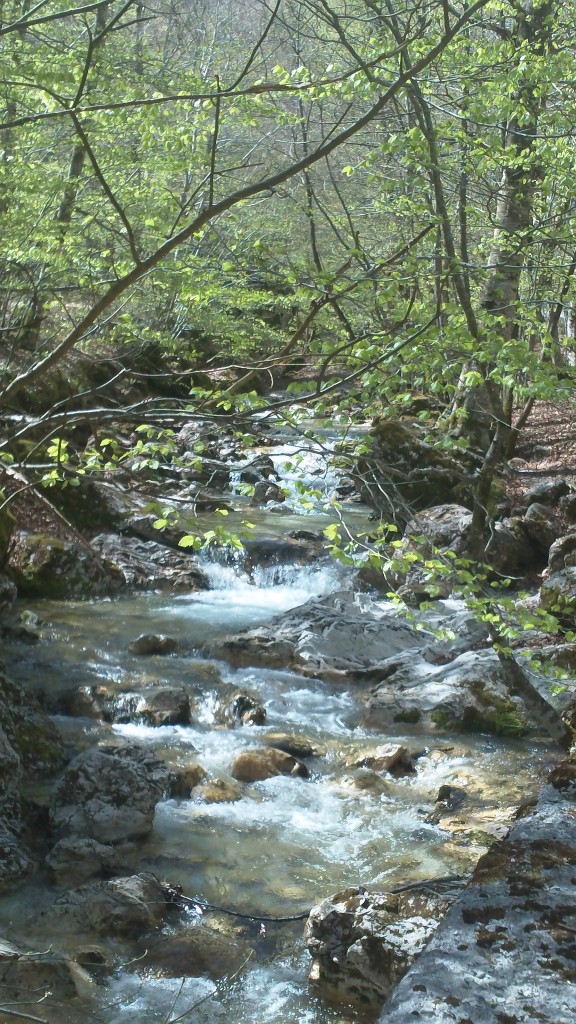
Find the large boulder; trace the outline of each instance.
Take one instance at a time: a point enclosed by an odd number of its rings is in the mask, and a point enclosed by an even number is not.
[[[287,668],[305,674],[340,680],[344,677],[363,679],[377,678],[380,664],[387,659],[408,649],[423,647],[426,641],[422,634],[404,620],[395,611],[355,596],[348,590],[311,600],[298,608],[276,617],[257,629],[215,641],[209,647],[210,655],[227,660],[236,667],[258,665],[273,668]]]
[[[367,710],[366,721],[371,727],[387,729],[393,728],[395,723],[417,724],[421,727],[434,727],[453,732],[485,732],[499,735],[522,736],[532,724],[521,699],[511,696],[507,687],[496,655],[490,650],[464,652],[445,664],[437,664],[432,650],[419,657],[410,652],[395,660],[391,659],[386,674],[364,699]]]
[[[18,531],[13,537],[6,569],[7,573],[16,585],[21,596],[31,598],[47,598],[57,600],[79,599],[108,596],[117,593],[124,583],[122,575],[116,567],[103,559],[89,546],[48,535]]]
[[[164,920],[168,907],[165,890],[156,877],[150,874],[141,873],[133,876],[115,878],[108,881],[90,883],[68,891],[57,898],[49,909],[42,914],[39,922],[40,928],[54,926],[56,930],[64,928],[75,934],[114,936],[136,934],[144,930],[156,928]]]
[[[538,551],[542,556],[547,556],[553,543],[562,536],[562,524],[560,518],[551,507],[539,502],[531,502],[524,516],[523,521],[525,530]]]
[[[92,538],[91,547],[108,561],[116,566],[124,585],[136,591],[157,590],[176,592],[190,592],[209,589],[209,579],[191,555],[188,549],[176,549],[154,541],[108,533],[104,533]]]
[[[431,440],[429,429],[416,422],[390,417],[381,417],[375,421],[368,439],[369,450],[357,460],[354,477],[363,499],[388,520],[405,522],[410,516],[408,509],[420,510],[437,504],[461,501],[471,494],[473,467],[468,456],[460,450],[456,455],[446,450],[444,435]]]
[[[93,877],[100,877],[107,873],[112,873],[112,869],[116,866],[116,849],[110,845],[105,845],[94,839],[84,837],[72,836],[58,841],[46,857],[46,863],[56,884],[67,887],[71,885],[78,886]]]
[[[326,900],[312,909],[305,928],[304,939],[313,960],[309,978],[312,991],[330,1005],[346,1008],[351,1007],[365,1015],[372,1016],[379,1012],[385,1000],[436,929],[441,911],[447,909],[448,904],[428,904],[421,898],[419,907],[411,906],[411,900],[389,893],[368,893],[362,888],[351,887]]]
[[[152,830],[155,805],[173,785],[173,776],[166,766],[147,750],[131,745],[116,747],[112,746],[87,750],[72,760],[61,777],[54,793],[50,810],[51,826],[56,835],[63,837],[71,835],[89,837],[103,843],[115,844],[130,839],[142,838]]]

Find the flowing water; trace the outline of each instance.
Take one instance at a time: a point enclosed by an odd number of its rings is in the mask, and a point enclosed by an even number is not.
[[[364,727],[359,690],[269,669],[233,669],[198,658],[198,651],[209,639],[261,623],[271,616],[342,585],[342,569],[324,564],[314,569],[262,569],[252,579],[233,567],[211,566],[211,590],[184,597],[149,596],[96,603],[39,603],[31,610],[38,615],[43,642],[34,648],[20,648],[11,674],[51,693],[77,685],[105,684],[109,689],[137,694],[152,683],[192,685],[197,695],[193,726],[153,728],[134,723],[112,726],[62,717],[58,722],[72,743],[92,741],[109,733],[145,745],[178,766],[199,763],[212,777],[229,779],[231,761],[238,752],[258,744],[259,733],[274,730],[304,734],[323,754],[310,760],[311,779],[280,777],[242,787],[240,799],[208,804],[193,792],[191,799],[166,800],[158,805],[152,837],[124,853],[126,872],[149,870],[183,887],[185,894],[256,919],[214,918],[224,933],[247,944],[249,960],[237,977],[220,982],[186,976],[164,977],[153,967],[119,969],[83,1013],[51,1011],[51,1019],[75,1023],[90,1017],[106,1023],[218,1019],[246,1024],[318,1024],[344,1019],[340,1013],[323,1007],[306,992],[307,956],[301,942],[302,923],[266,924],[259,918],[296,915],[345,886],[360,884],[376,889],[469,870],[494,832],[523,796],[534,791],[547,755],[544,747],[482,738],[395,734],[392,739],[422,753],[416,775],[390,780],[382,793],[358,789],[345,760],[352,750],[374,747],[387,738]],[[480,824],[453,831],[428,821],[439,786],[448,782],[474,791]],[[266,727],[222,728],[214,717],[220,694],[230,683],[257,696],[267,710]],[[27,906],[47,906],[55,894],[30,882],[0,906],[4,932],[28,915]],[[128,643],[142,632],[166,633],[182,642],[187,653],[182,656],[138,658],[127,653]],[[194,908],[165,928],[165,938],[199,928],[200,912]],[[30,920],[25,931],[34,936]]]

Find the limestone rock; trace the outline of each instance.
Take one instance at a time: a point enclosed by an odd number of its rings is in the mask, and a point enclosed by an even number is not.
[[[117,936],[132,934],[158,926],[163,920],[167,911],[165,892],[156,878],[152,875],[142,873],[137,875],[112,879],[108,881],[87,884],[71,890],[58,897],[48,911],[41,915],[40,925],[53,923],[56,929],[65,928],[75,933]]]
[[[172,776],[168,768],[152,754],[144,749],[129,745],[88,750],[80,754],[68,765],[55,790],[50,811],[51,826],[57,835],[66,836],[70,835],[90,837],[104,843],[115,843],[130,839],[140,838],[148,834],[152,828],[155,805],[170,788]]]
[[[110,845],[105,845],[92,838],[74,837],[60,839],[54,846],[46,857],[46,863],[54,878],[56,885],[80,885],[90,878],[108,873],[116,866],[116,850]]]
[[[198,764],[190,764],[185,766],[179,766],[172,768],[175,778],[170,790],[170,795],[175,798],[179,798],[188,799],[191,795],[192,790],[199,786],[207,777],[207,772]]]
[[[146,697],[146,702],[139,712],[145,723],[151,726],[162,726],[181,725],[186,726],[191,724],[191,708],[189,696],[185,689],[163,688]]]
[[[534,501],[529,506],[523,520],[524,526],[528,535],[537,548],[542,554],[547,555],[552,544],[559,539],[562,533],[562,524],[556,513],[549,506]]]
[[[170,655],[176,653],[178,649],[178,641],[171,637],[160,634],[142,634],[128,644],[128,650],[130,654],[140,656],[163,655],[161,656]]]
[[[264,780],[280,775],[289,775],[304,778],[309,777],[309,770],[303,763],[284,751],[273,748],[261,748],[242,752],[235,758],[231,770],[232,777],[243,782],[252,782]]]
[[[35,698],[0,672],[0,722],[12,747],[21,760],[25,773],[42,775],[51,774],[61,767],[63,756],[63,744],[62,739],[55,725],[43,711]]]
[[[118,568],[104,560],[88,546],[64,540],[48,535],[19,531],[14,536],[6,569],[22,597],[39,597],[57,600],[82,599],[108,596],[117,593],[125,583]]]
[[[413,774],[415,770],[412,756],[404,745],[388,744],[373,749],[350,755],[345,762],[348,766],[371,769],[377,772],[385,771],[395,776]]]
[[[198,785],[193,796],[197,797],[207,804],[230,803],[235,802],[243,798],[244,793],[243,789],[239,783],[232,779],[225,779],[217,777],[203,781]]]
[[[304,736],[279,732],[268,732],[261,737],[263,742],[268,746],[281,750],[299,759],[305,759],[311,757],[322,756],[326,753],[325,749],[314,741]]]
[[[215,712],[216,721],[229,727],[254,725],[259,726],[264,724],[267,716],[266,710],[255,695],[232,686],[222,686]]]
[[[565,569],[576,567],[576,532],[571,532],[561,537],[552,544],[549,553],[547,575],[553,575]]]
[[[191,592],[209,589],[209,580],[187,549],[167,546],[156,541],[114,534],[100,534],[90,541],[93,548],[118,568],[125,586],[137,591],[159,590],[170,592]]]
[[[378,1013],[385,1000],[437,927],[437,920],[431,915],[419,914],[412,916],[397,895],[382,893],[369,894],[361,888],[349,888],[328,899],[312,909],[305,928],[304,939],[313,960],[309,978],[312,991],[331,1005],[353,1008],[369,1016]]]
[[[216,980],[235,975],[250,956],[252,949],[251,945],[240,937],[225,934],[211,926],[209,922],[200,920],[191,927],[173,934],[164,934],[146,939],[146,950],[143,959],[138,962],[138,967],[146,970],[147,974],[158,977],[177,977],[204,976]]]

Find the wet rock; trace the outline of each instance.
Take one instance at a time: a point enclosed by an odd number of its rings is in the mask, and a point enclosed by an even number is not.
[[[231,779],[215,778],[202,782],[196,789],[194,796],[197,797],[207,804],[230,803],[235,802],[243,798],[244,794],[243,788],[235,781]]]
[[[388,744],[380,746],[374,749],[351,755],[346,761],[346,765],[361,768],[368,768],[377,772],[385,771],[397,777],[415,773],[413,758],[407,748],[401,745]]]
[[[273,460],[268,455],[259,455],[241,470],[240,475],[240,480],[245,483],[252,484],[256,484],[263,479],[268,480],[272,477],[277,481],[279,478],[275,468]]]
[[[7,819],[14,822],[20,818],[20,810],[19,789],[22,777],[22,769],[20,756],[14,748],[4,730],[0,726],[0,820]],[[5,715],[1,714],[3,720]]]
[[[197,920],[193,925],[174,934],[165,934],[147,939],[145,955],[137,964],[138,969],[145,969],[148,974],[157,977],[195,977],[202,976],[217,980],[235,975],[250,956],[252,949],[248,942],[222,933],[205,921]]]
[[[574,628],[576,612],[576,565],[559,571],[549,576],[544,580],[540,589],[540,603],[545,610],[551,612],[565,625]]]
[[[53,798],[50,811],[51,826],[56,834],[90,837],[104,843],[116,843],[145,836],[152,830],[155,805],[170,788],[173,779],[169,769],[150,752],[132,745],[87,750],[71,761],[58,783]]]
[[[0,613],[4,613],[12,609],[17,598],[17,588],[13,581],[4,574],[0,574]]]
[[[59,600],[82,599],[114,595],[122,588],[124,581],[121,573],[115,566],[103,559],[87,545],[83,545],[44,534],[35,534],[19,531],[14,536],[6,569],[7,573],[16,585],[20,596],[32,598],[39,597]]]
[[[387,676],[364,699],[367,709],[367,723],[373,727],[387,728],[401,716],[417,710],[420,716],[419,725],[432,724],[441,729],[459,732],[485,732],[501,735],[522,736],[531,724],[526,709],[519,698],[510,696],[496,656],[491,650],[465,652],[447,663],[434,664],[413,654],[406,654],[391,662]]]
[[[339,893],[312,909],[305,928],[304,939],[313,961],[309,979],[312,991],[330,1005],[353,1008],[368,1016],[378,1013],[386,999],[438,926],[433,916],[409,916],[399,897],[393,894],[367,893],[361,888],[350,888]]]
[[[541,554],[547,555],[552,544],[559,539],[562,533],[562,525],[560,519],[554,511],[546,505],[538,502],[532,502],[529,507],[523,519],[524,526],[528,535]]]
[[[367,768],[359,768],[343,779],[343,784],[346,788],[353,789],[371,794],[378,797],[390,794],[391,790],[390,784],[384,779],[377,772]]]
[[[245,543],[246,568],[249,572],[259,567],[265,567],[277,565],[309,565],[324,554],[324,545],[322,540],[313,535],[301,536],[308,531],[295,531],[298,535],[289,534],[282,539],[268,538],[248,539]]]
[[[198,764],[191,764],[184,766],[180,766],[173,768],[174,778],[170,791],[170,795],[175,798],[180,798],[187,799],[191,796],[192,790],[199,786],[207,777],[207,772]]]
[[[259,726],[265,723],[267,715],[266,710],[255,696],[245,691],[240,691],[230,686],[230,692],[226,693],[227,687],[223,687],[224,693],[220,698],[215,709],[215,715],[216,721],[229,727],[254,725]]]
[[[170,655],[176,653],[179,647],[178,641],[171,637],[155,634],[143,634],[128,644],[128,652],[133,655],[141,656],[162,655]]]
[[[310,757],[323,756],[326,752],[325,748],[304,736],[279,732],[268,732],[261,737],[263,742],[269,747],[272,747],[285,752],[298,759],[305,759]]]
[[[91,883],[69,891],[58,897],[49,909],[42,914],[39,921],[41,927],[53,922],[55,928],[64,928],[75,933],[91,935],[119,936],[133,934],[156,927],[164,920],[168,908],[164,889],[153,875],[142,873],[137,875],[113,879],[103,882]]]
[[[46,863],[54,879],[56,886],[77,886],[94,877],[101,877],[112,872],[117,862],[117,855],[115,849],[110,845],[105,845],[94,839],[82,837],[70,837],[59,840],[54,846],[46,857]]]
[[[211,644],[209,649],[212,656],[225,659],[235,666],[259,665],[292,670],[339,681],[343,678],[363,680],[378,677],[379,667],[395,654],[423,646],[425,642],[423,635],[403,620],[396,612],[347,591],[334,593],[322,598],[316,598],[297,608],[271,620],[263,626],[234,637],[226,637]]]
[[[146,725],[161,727],[162,726],[181,725],[186,726],[191,724],[191,707],[189,695],[184,689],[168,688],[163,688],[146,697],[146,702],[139,712]]]
[[[123,586],[138,591],[159,590],[169,592],[191,592],[209,589],[209,579],[199,567],[187,548],[175,549],[154,541],[114,534],[101,534],[92,539],[91,546],[104,557],[117,566],[122,578]]]
[[[57,1005],[80,996],[85,998],[92,986],[90,975],[78,964],[73,963],[62,955],[51,952],[35,952],[26,947],[18,945],[4,938],[0,938],[0,1002],[9,1005],[24,1004],[25,1009],[40,1010],[40,1007]]]
[[[256,506],[272,502],[276,502],[283,503],[286,499],[286,495],[282,488],[276,484],[267,480],[265,481],[259,481],[254,487],[254,491],[250,502],[251,506]]]
[[[431,940],[391,996],[382,1018],[388,1024],[405,1024],[418,1020],[447,1024],[468,1020],[477,1024],[570,1024],[576,1017],[576,997],[574,883],[576,875],[576,818],[573,811],[576,790],[556,788],[553,780],[562,781],[553,773],[535,808],[523,814],[504,839],[494,843],[478,863],[471,882],[448,913]]]
[[[264,780],[280,775],[289,775],[304,778],[309,777],[309,770],[302,762],[281,750],[272,748],[262,748],[241,752],[235,759],[231,768],[232,777],[239,781],[246,782],[252,782]]]
[[[55,701],[44,700],[45,705],[55,713],[75,717],[88,718],[96,720],[108,720],[105,715],[104,706],[108,699],[108,693],[104,687],[79,686],[60,694]]]

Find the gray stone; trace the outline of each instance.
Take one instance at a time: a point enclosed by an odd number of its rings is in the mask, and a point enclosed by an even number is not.
[[[133,655],[140,656],[162,655],[163,656],[174,654],[178,651],[178,641],[173,638],[159,634],[142,634],[128,644],[128,652]]]
[[[184,689],[170,688],[163,688],[149,695],[145,694],[145,705],[139,709],[139,714],[148,725],[155,726],[162,726],[181,725],[186,726],[191,724],[191,708],[189,695]]]
[[[40,916],[39,927],[54,925],[55,929],[64,928],[77,934],[117,936],[132,934],[157,927],[163,920],[167,911],[165,892],[155,876],[143,873],[137,875],[112,879],[104,882],[91,883],[69,891],[58,897],[49,909]]]
[[[51,825],[56,834],[62,836],[72,835],[89,837],[104,843],[116,843],[129,839],[141,838],[151,832],[156,804],[171,787],[172,775],[168,768],[151,753],[134,745],[89,750],[80,754],[69,764],[56,787],[50,810]]]
[[[526,532],[541,553],[547,555],[552,544],[559,539],[562,533],[562,525],[560,519],[552,509],[545,505],[534,501],[528,508],[523,520]]]
[[[575,953],[576,913],[573,893],[576,882],[576,818],[573,811],[576,792],[576,765],[573,755],[554,770],[534,810],[516,821],[507,838],[494,844],[477,866],[471,883],[448,913],[429,943],[395,990],[380,1017],[382,1024],[412,1024],[416,1021],[432,1021],[436,1024],[459,1024],[464,1021],[476,1024],[572,1024],[576,1017],[576,980]]]
[[[20,946],[4,938],[0,938],[0,1002],[9,1006],[24,1003],[24,1010],[33,1012],[40,1016],[41,1008],[45,1006],[52,1007],[80,996],[85,997],[92,987],[90,976],[82,967],[57,953],[31,951],[29,947]]]
[[[576,566],[571,566],[555,573],[544,579],[540,591],[540,603],[545,610],[551,612],[564,624],[574,629],[576,621]]]
[[[105,845],[91,838],[73,836],[59,840],[46,857],[46,862],[57,885],[74,886],[79,885],[93,877],[108,873],[116,866],[117,857],[115,849],[110,845]]]
[[[420,913],[415,914],[407,901],[396,895],[388,893],[368,893],[361,887],[344,890],[312,909],[305,928],[304,939],[313,961],[309,979],[312,991],[331,1005],[352,1008],[371,1016],[379,1011],[383,1003],[437,927],[438,921],[431,908],[421,902]]]

